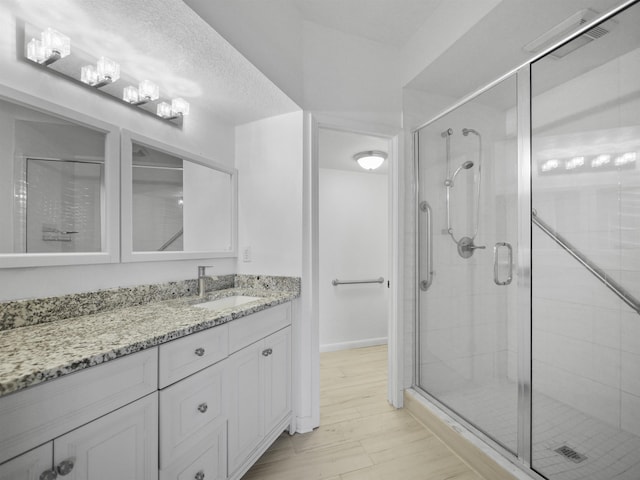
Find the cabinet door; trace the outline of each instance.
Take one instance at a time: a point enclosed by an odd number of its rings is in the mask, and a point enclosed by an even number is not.
[[[264,385],[263,358],[264,342],[260,341],[241,350],[229,357],[228,379],[229,395],[228,444],[229,473],[233,473],[248,457],[251,452],[260,442],[264,436],[264,418],[263,399]]]
[[[55,477],[52,471],[53,451],[52,441],[19,456],[1,465],[0,466],[0,480],[40,480],[41,476],[47,471],[51,472],[49,479],[54,479]],[[47,479],[44,475],[42,479]]]
[[[69,480],[158,480],[158,410],[157,393],[153,393],[54,440],[54,463],[58,469],[71,467],[69,462],[73,462],[73,467],[64,479]]]
[[[265,339],[265,348],[269,354],[264,357],[265,369],[265,396],[264,400],[265,416],[265,432],[268,433],[290,413],[291,407],[291,328],[288,327],[270,336]]]

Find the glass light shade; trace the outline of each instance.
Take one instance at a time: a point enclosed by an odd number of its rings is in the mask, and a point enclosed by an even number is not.
[[[43,45],[41,41],[34,38],[28,42],[27,47],[27,57],[28,59],[37,63],[42,63],[45,59],[45,50]]]
[[[361,168],[368,170],[374,170],[380,167],[386,158],[387,154],[381,151],[367,151],[365,152],[361,152],[353,156],[357,162]]]
[[[143,99],[147,101],[151,101],[155,100],[159,98],[159,86],[148,80],[143,80],[139,85],[139,95],[140,99]]]
[[[70,38],[51,28],[48,28],[42,32],[42,43],[45,51],[45,55],[47,58],[56,52],[62,59],[70,54]]]
[[[139,102],[139,93],[137,88],[133,86],[128,86],[123,89],[123,100],[129,103],[133,103],[134,104]]]
[[[567,161],[565,165],[565,169],[568,170],[573,170],[577,168],[582,167],[584,164],[584,157],[580,156],[582,157],[575,157]]]
[[[174,115],[180,115],[184,116],[189,114],[190,104],[181,98],[177,98],[172,100],[171,106],[171,110]]]
[[[86,65],[81,68],[81,80],[82,82],[92,86],[98,83],[98,73],[96,67],[92,65]]]
[[[163,118],[169,118],[174,116],[172,112],[172,110],[171,105],[165,102],[162,102],[157,105],[157,115]]]
[[[112,83],[116,81],[120,78],[120,65],[114,61],[103,56],[98,60],[97,64],[97,68],[98,80],[102,82],[106,80]]]

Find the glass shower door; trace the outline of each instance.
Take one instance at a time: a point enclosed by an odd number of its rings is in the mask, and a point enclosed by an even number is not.
[[[516,79],[514,75],[448,114],[420,129],[415,134],[419,186],[418,209],[418,251],[419,271],[417,339],[418,365],[415,383],[432,397],[513,453],[517,449],[518,409],[516,305],[516,274],[518,222],[518,202]]]
[[[532,468],[550,479],[577,480],[636,480],[640,478],[640,261],[640,55],[640,4],[635,5],[532,64],[532,274]]]

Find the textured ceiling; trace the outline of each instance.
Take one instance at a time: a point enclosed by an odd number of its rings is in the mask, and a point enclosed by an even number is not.
[[[292,0],[305,20],[311,21],[324,26],[396,47],[402,47],[421,25],[422,26],[444,0]]]
[[[0,8],[19,19],[43,28],[50,26],[70,36],[73,44],[97,57],[105,55],[120,63],[123,71],[140,80],[147,78],[159,84],[161,93],[171,97],[180,96],[191,102],[191,109],[205,109],[212,115],[234,124],[240,124],[271,116],[298,110],[298,106],[291,100],[225,40],[180,0],[55,0],[2,0]]]
[[[389,147],[389,141],[383,138],[354,133],[321,128],[319,131],[319,167],[324,168],[352,171],[361,173],[365,172],[356,162],[352,156],[359,152],[373,150],[380,150],[388,153]],[[372,172],[366,172],[373,174],[388,174],[388,161],[385,161],[380,168]]]

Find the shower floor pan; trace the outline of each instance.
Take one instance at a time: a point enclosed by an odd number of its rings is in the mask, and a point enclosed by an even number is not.
[[[536,394],[534,403],[533,462],[534,469],[551,480],[640,480],[640,437],[616,428],[605,422],[590,416],[568,405],[541,394]],[[476,424],[491,431],[496,439],[506,445],[515,445],[517,436],[513,393],[515,389],[513,384],[496,382],[492,385],[462,390],[440,396],[441,401],[455,410],[469,412],[468,417]]]

